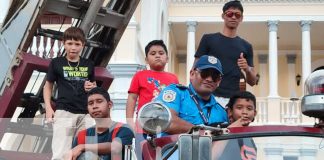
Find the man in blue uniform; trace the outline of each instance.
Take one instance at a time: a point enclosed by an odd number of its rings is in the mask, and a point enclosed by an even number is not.
[[[160,92],[159,96],[155,100],[159,101],[170,108],[172,116],[171,124],[169,128],[166,132],[169,134],[176,134],[188,132],[194,125],[201,125],[199,124],[211,125],[217,123],[228,122],[227,114],[223,107],[217,102],[212,94],[215,89],[219,86],[223,74],[222,70],[222,66],[220,62],[216,57],[212,56],[204,55],[199,58],[190,72],[190,83],[188,87],[174,84],[170,85]]]

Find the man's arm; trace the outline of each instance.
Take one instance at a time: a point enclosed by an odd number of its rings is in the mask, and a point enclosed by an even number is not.
[[[53,88],[53,82],[46,81],[46,82],[43,89],[43,96],[45,105],[46,115],[45,114],[47,122],[53,122],[54,115],[54,111],[51,104],[51,99]]]
[[[185,121],[178,117],[178,113],[176,112],[172,109],[170,109],[170,110],[172,116],[171,123],[169,127],[166,132],[169,134],[176,134],[185,133],[189,131],[194,125],[186,121]]]
[[[139,95],[132,93],[130,93],[129,92],[127,101],[126,106],[126,120],[128,125],[134,130],[135,128],[135,124],[133,118],[134,118],[134,114],[136,103],[138,96]]]
[[[255,67],[250,67],[249,65],[248,69],[245,70],[246,75],[246,79],[247,83],[251,86],[255,85],[257,80],[256,74],[254,68]]]
[[[249,85],[252,86],[256,84],[256,80],[257,80],[256,74],[253,67],[249,66],[246,59],[243,54],[244,53],[241,53],[239,58],[237,62],[237,64],[241,70],[242,69],[246,74],[246,80]]]

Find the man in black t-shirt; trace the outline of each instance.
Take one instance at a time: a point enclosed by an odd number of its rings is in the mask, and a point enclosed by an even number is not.
[[[71,148],[72,143],[72,139],[75,133],[85,127],[85,118],[87,115],[87,99],[86,92],[95,87],[96,85],[94,78],[94,63],[91,61],[83,58],[79,55],[85,44],[85,36],[83,32],[80,28],[70,27],[63,33],[63,42],[66,53],[66,57],[58,57],[53,59],[50,63],[43,91],[46,113],[46,117],[47,123],[53,123],[52,153],[53,153],[52,159],[62,159],[65,152]],[[57,85],[57,97],[54,111],[51,101],[54,83]]]
[[[237,35],[237,29],[239,25],[243,19],[243,5],[237,0],[227,2],[224,6],[223,9],[222,17],[224,21],[223,31],[221,32],[203,35],[198,48],[195,55],[195,63],[197,59],[203,55],[210,55],[214,56],[220,60],[223,66],[223,74],[222,81],[219,87],[215,90],[214,94],[217,100],[224,108],[227,103],[230,97],[236,92],[240,90],[239,86],[242,70],[245,74],[247,83],[252,86],[255,85],[257,79],[256,74],[254,70],[253,59],[253,49],[251,44]]]

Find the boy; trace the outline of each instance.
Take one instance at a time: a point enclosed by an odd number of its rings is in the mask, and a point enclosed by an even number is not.
[[[84,120],[88,112],[87,109],[86,92],[97,85],[94,81],[94,63],[79,56],[84,46],[85,42],[85,35],[80,28],[70,27],[63,33],[63,40],[64,48],[66,52],[66,56],[54,58],[49,65],[46,82],[43,91],[46,113],[46,117],[47,123],[53,123],[52,153],[53,153],[52,159],[61,159],[65,152],[71,148],[73,137],[78,130],[83,129],[85,124]],[[54,83],[56,83],[58,92],[56,103],[55,107],[56,111],[52,108],[51,101]]]
[[[127,122],[136,132],[136,148],[139,149],[141,148],[139,146],[141,141],[146,140],[147,136],[144,132],[139,126],[134,124],[134,114],[136,103],[138,98],[138,105],[136,109],[137,113],[143,105],[149,102],[158,95],[161,90],[166,86],[173,83],[178,83],[178,79],[175,74],[169,73],[164,71],[166,64],[168,60],[167,50],[166,46],[162,40],[154,40],[149,42],[145,48],[146,59],[145,59],[149,66],[150,66],[150,70],[145,70],[137,72],[134,76],[131,83],[128,93],[129,93],[126,106],[126,114]],[[138,150],[137,153],[142,152]]]
[[[247,91],[243,91],[235,94],[231,97],[229,102],[227,105],[227,110],[230,123],[230,127],[236,127],[247,126],[252,122],[253,122],[255,117],[257,113],[256,108],[256,100],[255,96],[251,93]]]
[[[132,131],[127,126],[117,122],[112,121],[110,117],[110,109],[112,108],[113,104],[107,91],[99,87],[91,89],[88,93],[88,110],[91,117],[95,119],[96,125],[85,130],[79,132],[78,136],[74,139],[73,144],[73,148],[70,154],[70,159],[75,159],[81,155],[86,156],[82,153],[91,153],[97,157],[101,160],[109,160],[116,157],[122,157],[123,155],[124,145],[132,145],[132,140],[134,136]],[[80,141],[80,138],[84,138],[83,142]],[[87,159],[91,157],[87,157]]]
[[[227,110],[229,119],[231,124],[228,126],[229,128],[234,127],[239,127],[248,126],[252,122],[253,122],[255,117],[257,113],[256,108],[256,100],[255,96],[251,93],[247,91],[243,91],[235,94],[231,97],[227,106]],[[213,143],[213,159],[221,160],[232,159],[247,159],[256,160],[257,155],[257,151],[256,147],[252,138],[241,138],[237,139],[233,139],[228,141],[218,141]],[[230,150],[232,152],[227,152]]]

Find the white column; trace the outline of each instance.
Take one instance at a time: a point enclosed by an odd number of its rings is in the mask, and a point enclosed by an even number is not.
[[[301,85],[304,86],[304,83],[307,77],[310,75],[311,71],[311,46],[310,33],[310,29],[311,21],[301,21],[300,24],[302,28],[302,81]]]
[[[266,92],[265,87],[267,82],[266,81],[267,77],[266,76],[266,66],[268,62],[268,58],[267,55],[263,54],[259,54],[261,55],[258,55],[259,65],[259,73],[260,77],[259,79],[258,86],[261,86],[257,88],[259,88],[259,93],[260,97],[264,97],[268,96],[265,94],[269,92]]]
[[[269,97],[279,97],[278,94],[278,62],[277,39],[278,21],[268,21],[269,37]]]
[[[161,0],[142,0],[140,4],[141,4],[141,16],[140,27],[141,25],[140,32],[140,37],[141,41],[144,45],[144,46],[149,42],[155,39],[161,39],[160,35],[159,31],[160,32],[161,18],[160,14],[161,6]]]
[[[9,8],[10,0],[1,0],[0,3],[0,24],[2,25],[3,22],[5,17],[7,14],[7,12]]]
[[[184,54],[177,54],[178,70],[178,75],[179,83],[182,84],[186,84],[186,78],[185,80],[186,76],[185,78],[186,72],[186,55]]]
[[[171,31],[172,23],[170,22],[168,22],[168,26],[167,31],[165,44],[166,44],[168,51],[168,55],[169,59],[168,62],[165,67],[165,71],[170,71],[168,72],[172,71],[172,68],[170,64],[174,64],[173,55],[170,41]]]
[[[195,34],[197,23],[198,22],[192,21],[188,21],[187,23],[186,21],[187,29],[187,67],[186,76],[187,84],[189,84],[189,80],[190,74],[189,75],[190,69],[191,69],[194,62],[195,46]]]
[[[296,73],[295,69],[296,55],[294,54],[289,54],[285,57],[287,57],[288,71],[288,79],[287,86],[288,84],[288,89],[290,92],[290,97],[297,97],[296,92]]]
[[[168,27],[167,32],[168,30],[166,40],[165,44],[168,46],[169,49],[170,43],[170,37],[171,39],[170,35],[171,37],[172,22],[168,22]]]

